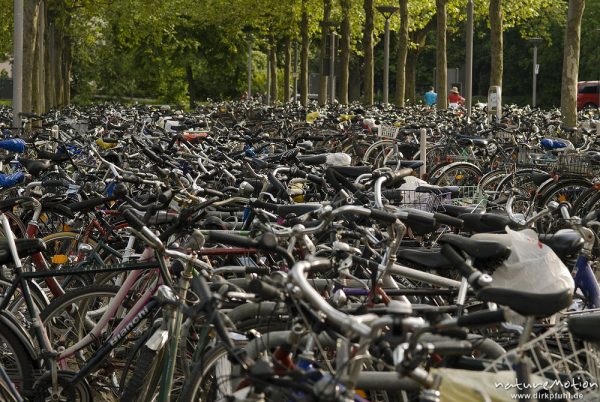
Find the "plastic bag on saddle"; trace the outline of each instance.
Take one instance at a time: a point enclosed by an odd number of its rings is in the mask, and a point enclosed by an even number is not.
[[[473,235],[472,239],[497,241],[511,248],[511,254],[504,263],[494,271],[492,286],[500,288],[508,288],[521,291],[536,293],[552,293],[566,290],[574,291],[574,281],[569,270],[551,248],[541,243],[538,239],[537,233],[530,229],[514,231],[506,227],[506,234],[497,234],[485,233]]]

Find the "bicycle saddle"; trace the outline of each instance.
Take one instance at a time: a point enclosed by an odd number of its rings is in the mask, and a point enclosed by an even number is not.
[[[42,172],[48,170],[53,166],[51,161],[45,159],[41,160],[37,160],[24,158],[19,158],[19,162],[32,176],[36,176]]]
[[[487,146],[490,141],[490,140],[482,138],[480,138],[461,137],[457,140],[458,144],[466,146],[470,146],[483,147]]]
[[[538,186],[540,185],[552,177],[553,176],[548,173],[542,172],[533,172],[531,176],[533,183]]]
[[[519,226],[515,224],[506,216],[493,213],[468,213],[457,216],[464,221],[463,228],[466,232],[482,233],[497,232],[503,232],[506,226],[514,228]]]
[[[17,248],[18,255],[22,258],[28,256],[30,256],[38,252],[46,250],[46,246],[44,242],[40,239],[17,239],[15,241]],[[0,241],[0,264],[5,264],[13,262],[12,257],[9,247],[8,241]]]
[[[53,153],[42,150],[37,150],[37,156],[42,159],[46,159],[50,160],[54,162],[64,162],[69,161],[69,156],[65,153]]]
[[[352,178],[356,178],[363,174],[367,174],[372,172],[372,167],[368,166],[331,166],[327,168],[334,170],[338,173],[346,177]]]
[[[442,244],[448,244],[467,253],[469,255],[478,259],[502,259],[507,258],[510,254],[510,248],[498,242],[486,240],[477,240],[454,234],[446,234],[441,236],[438,242]]]
[[[470,213],[476,213],[481,214],[485,212],[484,208],[476,206],[466,206],[448,205],[444,204],[437,207],[437,212],[443,213],[450,216],[454,217],[458,217],[463,214]]]
[[[481,289],[476,295],[481,301],[488,302],[493,302],[510,308],[523,316],[544,317],[550,316],[570,306],[572,299],[572,295],[569,289],[560,292],[552,293],[533,293],[504,288],[494,288],[493,286]]]
[[[459,186],[446,186],[424,185],[416,187],[415,191],[421,193],[429,193],[441,195],[450,193],[451,194],[456,194],[459,190]]]
[[[600,314],[595,313],[591,314],[569,316],[568,320],[568,327],[570,332],[576,337],[584,341],[597,343],[600,342],[600,331],[598,330],[600,327]]]
[[[323,164],[327,162],[327,155],[329,154],[320,154],[316,155],[300,156],[297,157],[299,161],[307,165],[319,165]]]
[[[583,238],[575,231],[571,229],[562,229],[553,234],[539,234],[539,240],[551,248],[558,256],[562,258],[570,256],[579,252],[584,244]]]
[[[256,208],[264,209],[277,214],[281,216],[292,214],[301,215],[315,210],[320,208],[322,204],[315,204],[301,203],[286,205],[282,205],[276,204],[260,201],[255,201],[252,205]]]
[[[402,249],[398,251],[397,256],[399,259],[409,261],[428,268],[437,269],[448,269],[452,268],[452,263],[446,259],[445,255],[442,255],[441,250],[433,250],[422,248],[418,249]]]
[[[425,163],[422,161],[402,160],[402,161],[393,160],[389,160],[385,162],[386,167],[387,166],[396,166],[400,161],[400,167],[403,168],[407,168],[416,169],[422,166]]]

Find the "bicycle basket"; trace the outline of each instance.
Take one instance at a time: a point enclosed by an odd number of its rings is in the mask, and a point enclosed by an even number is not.
[[[400,128],[400,127],[391,126],[389,125],[385,125],[381,124],[378,128],[378,137],[382,138],[395,139],[398,135]]]
[[[598,170],[597,167],[592,165],[591,161],[587,155],[573,154],[564,154],[559,156],[558,163],[554,171],[559,174],[569,174],[591,176],[594,174],[594,170]]]
[[[562,395],[564,399],[591,402],[600,402],[600,346],[575,339],[568,330],[567,320],[564,320],[554,327],[520,347],[509,352],[497,359],[486,368],[486,372],[500,372],[512,368],[517,361],[519,356],[524,356],[530,361],[532,378],[541,377],[544,381],[534,380],[530,386],[534,395],[550,394],[555,396]],[[520,392],[514,388],[515,394]]]

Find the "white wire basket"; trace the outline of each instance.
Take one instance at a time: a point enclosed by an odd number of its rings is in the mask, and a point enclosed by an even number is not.
[[[513,369],[517,361],[523,357],[529,360],[531,368],[531,382],[529,388],[534,396],[538,396],[538,400],[547,399],[592,402],[600,402],[600,345],[584,342],[574,338],[568,330],[567,319],[537,337],[494,361],[485,371],[498,373]],[[519,390],[515,383],[514,391],[519,394]]]
[[[378,137],[383,138],[392,139],[396,139],[398,135],[400,128],[395,126],[385,125],[381,124],[378,128]]]
[[[459,186],[457,191],[452,193],[451,196],[447,195],[444,200],[443,204],[460,205],[467,205],[477,207],[485,207],[489,198],[489,195],[477,186]]]

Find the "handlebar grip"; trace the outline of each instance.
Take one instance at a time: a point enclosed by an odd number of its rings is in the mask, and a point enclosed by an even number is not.
[[[434,213],[434,218],[438,224],[442,224],[457,228],[461,228],[465,222],[461,219],[457,218],[447,215],[440,213]]]
[[[461,274],[468,279],[474,274],[480,273],[480,272],[468,264],[466,262],[462,257],[453,247],[448,244],[442,244],[442,254],[451,262],[454,267],[456,267]]]
[[[257,241],[249,238],[233,234],[226,231],[208,231],[208,240],[213,241],[211,242],[221,243],[233,246],[248,248],[255,248],[259,245]]]
[[[129,223],[131,227],[138,231],[140,231],[144,228],[144,224],[139,218],[131,209],[128,209],[123,212],[123,216],[128,223]]]
[[[460,355],[469,354],[473,350],[473,346],[470,342],[463,340],[459,341],[451,340],[447,340],[443,341],[439,341],[433,342],[435,352],[441,355],[446,355],[444,356],[453,355]]]
[[[405,218],[402,219],[405,221],[410,225],[412,224],[417,225],[422,224],[430,226],[434,226],[436,222],[434,218],[433,214],[421,214],[413,213],[409,212]]]
[[[106,202],[115,200],[115,197],[98,197],[70,204],[68,206],[71,210],[75,212],[88,210],[100,205],[104,204]]]
[[[43,183],[40,185],[45,188],[48,187],[68,187],[68,184],[65,182],[61,180],[49,180],[41,182]]]
[[[263,300],[277,300],[280,298],[281,292],[280,290],[273,286],[268,284],[263,281],[259,279],[253,279],[249,284],[248,289],[250,293],[253,293],[260,297]]]
[[[387,199],[391,201],[402,201],[404,197],[403,198],[404,193],[403,195],[404,190],[384,190],[383,192],[382,190],[382,195]]]
[[[123,175],[121,179],[121,181],[128,182],[134,184],[143,184],[143,181],[139,177],[130,175]]]
[[[403,178],[412,175],[413,171],[413,169],[409,168],[403,168],[401,169],[393,172],[392,174],[391,183],[388,183],[388,185],[399,184]]]
[[[463,327],[468,327],[483,326],[502,323],[502,322],[506,321],[506,314],[505,310],[496,310],[494,311],[482,311],[463,316],[457,318],[457,325]]]
[[[254,208],[264,209],[273,212],[277,212],[278,208],[278,206],[279,205],[266,202],[259,200],[257,200],[251,203]]]
[[[326,181],[325,180],[324,178],[313,174],[307,174],[306,178],[310,181],[317,184],[324,185]]]
[[[385,212],[387,211],[377,210],[373,209],[372,211],[371,209],[370,217],[376,220],[387,223],[394,223],[397,221],[397,217],[391,213]]]
[[[245,273],[248,274],[254,273],[257,274],[262,275],[266,275],[270,273],[270,271],[268,267],[246,267],[245,269]]]

